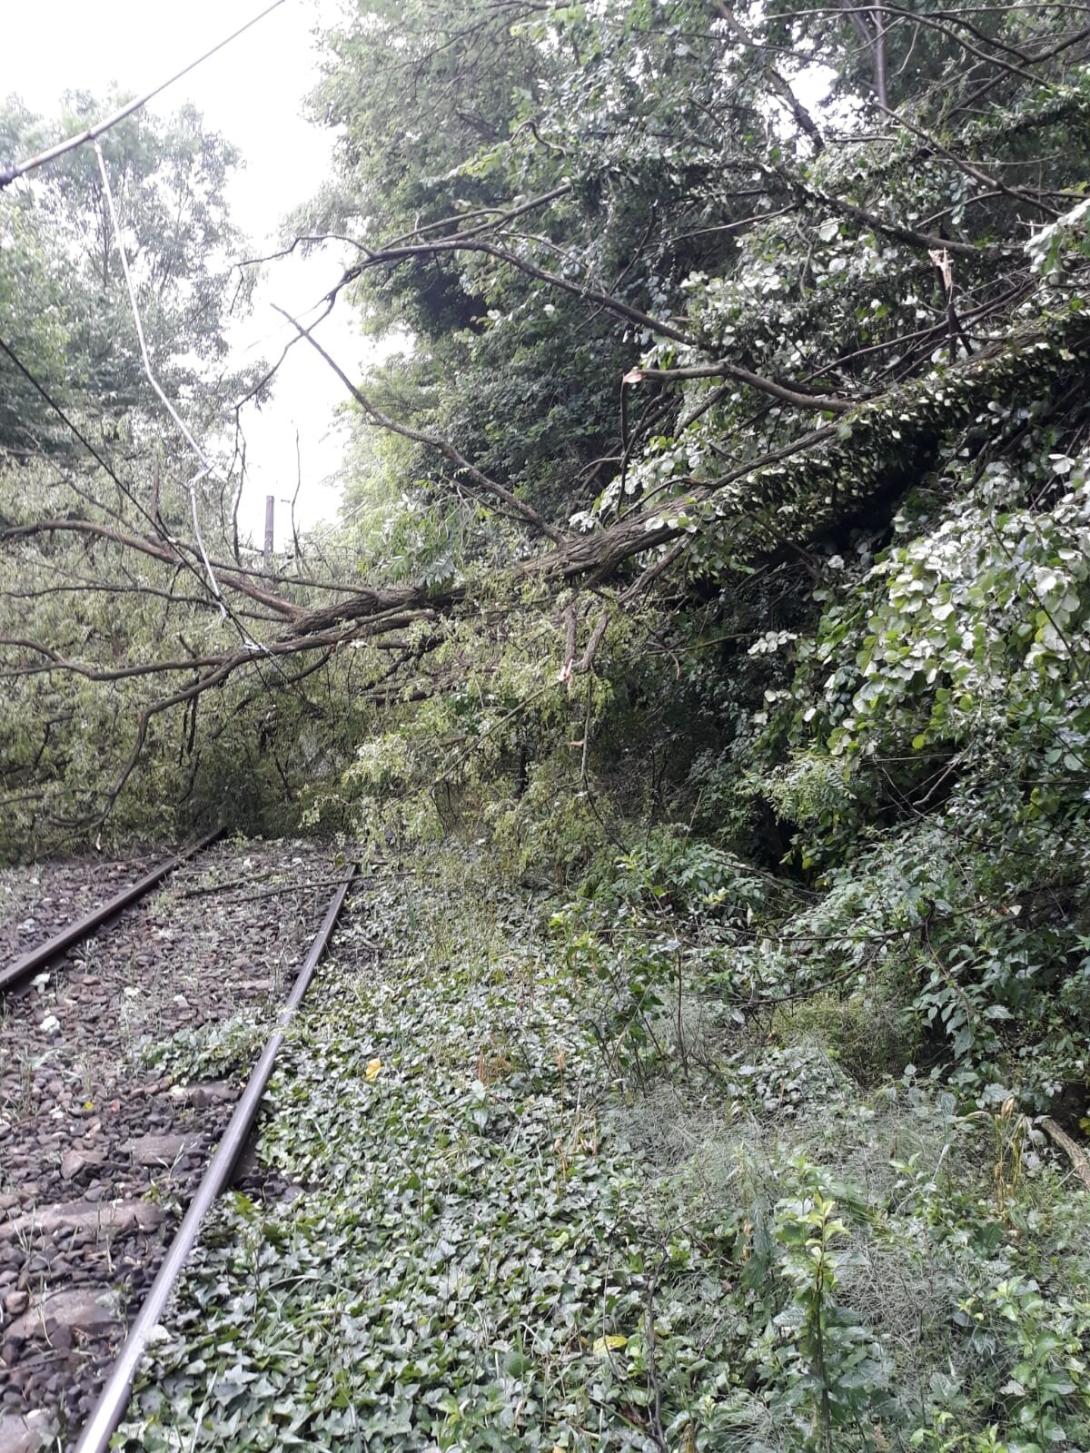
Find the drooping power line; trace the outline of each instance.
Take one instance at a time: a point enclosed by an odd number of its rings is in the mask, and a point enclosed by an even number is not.
[[[0,170],[0,191],[22,176],[82,145],[92,142],[130,115],[135,112],[285,3],[287,0],[275,0],[243,25],[155,87],[130,102],[105,119],[24,161]]]
[[[106,473],[126,496],[129,496],[129,490],[110,463],[73,421],[42,383],[34,375],[4,340],[0,337],[0,350],[24,377],[74,436],[87,450]]]
[[[239,633],[245,648],[272,657],[266,646],[254,639],[227,605],[205,546],[199,520],[196,487],[207,476],[214,475],[226,482],[222,473],[201,446],[162,388],[154,372],[147,344],[135,286],[102,148],[96,138],[93,142],[117,250],[119,254],[145,373],[149,383],[187,444],[202,467],[186,482],[194,535],[211,591],[224,618],[229,618]],[[277,670],[283,675],[283,668],[274,661]]]
[[[134,284],[103,152],[97,138],[93,141],[117,250],[119,254],[145,373],[153,389],[183,437],[201,464],[201,468],[187,483],[194,533],[212,593],[226,616],[225,604],[200,531],[196,494],[196,485],[207,476],[217,472],[214,464],[204,452],[160,385],[153,370],[148,350]]]

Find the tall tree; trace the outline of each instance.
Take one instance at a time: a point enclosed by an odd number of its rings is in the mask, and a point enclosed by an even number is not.
[[[2,193],[0,216],[5,242],[0,259],[0,335],[35,376],[45,379],[58,400],[109,426],[154,413],[153,397],[145,377],[96,153],[85,145]],[[108,132],[100,140],[137,289],[149,348],[165,387],[193,407],[208,410],[212,384],[228,394],[241,380],[226,378],[226,328],[239,281],[232,269],[240,238],[229,217],[225,186],[239,156],[223,138],[207,130],[197,112],[189,106],[167,120],[143,111]],[[2,446],[72,453],[77,444],[10,358],[3,358]],[[22,156],[84,128],[117,103],[117,96],[67,95],[62,115],[49,125],[11,101],[0,116],[0,134],[5,160]]]

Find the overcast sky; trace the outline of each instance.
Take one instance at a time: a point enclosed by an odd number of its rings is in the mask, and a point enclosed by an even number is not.
[[[261,253],[270,249],[284,214],[315,191],[331,170],[334,136],[303,117],[304,98],[319,76],[312,30],[338,16],[340,0],[286,0],[285,4],[160,96],[153,107],[164,114],[189,101],[240,150],[246,164],[229,188],[233,217]],[[80,88],[102,95],[112,82],[133,95],[149,89],[263,9],[262,0],[191,0],[171,6],[157,0],[42,0],[3,6],[0,95],[16,94],[33,110],[50,115],[64,90]],[[326,481],[336,473],[343,451],[333,411],[343,398],[343,387],[311,348],[301,344],[288,357],[271,403],[260,413],[247,410],[249,481],[242,514],[243,527],[261,537],[265,494],[289,498],[295,487],[295,429],[299,428],[304,482],[297,517],[304,526],[335,515],[338,491]],[[337,279],[342,258],[331,254],[275,263],[255,299],[254,311],[234,332],[239,361],[276,357],[292,330],[271,309],[274,302],[297,314],[312,306]],[[322,327],[321,340],[350,373],[370,352],[342,306]],[[277,503],[277,545],[289,537],[287,506]]]

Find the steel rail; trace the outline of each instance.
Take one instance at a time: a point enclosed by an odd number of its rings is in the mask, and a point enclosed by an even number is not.
[[[0,990],[6,989],[35,973],[64,951],[83,939],[149,891],[178,866],[208,846],[223,834],[225,828],[219,827],[155,867],[151,871],[106,902],[73,922],[44,943],[22,955],[0,971]]]
[[[128,1404],[136,1369],[197,1239],[203,1218],[228,1183],[254,1123],[279,1050],[288,1027],[302,1001],[331,934],[358,865],[350,864],[333,898],[271,1034],[249,1078],[227,1128],[185,1214],[149,1292],[114,1363],[94,1409],[75,1446],[74,1453],[105,1453]]]

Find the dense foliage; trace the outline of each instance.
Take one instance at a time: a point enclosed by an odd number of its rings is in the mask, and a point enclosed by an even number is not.
[[[482,863],[466,850],[421,853],[408,871],[377,870],[363,881],[276,1073],[261,1143],[268,1184],[293,1193],[226,1197],[144,1371],[118,1445],[128,1449],[335,1447],[400,1449],[765,1453],[810,1449],[923,1449],[953,1453],[1085,1447],[1090,1425],[1083,1346],[1090,1323],[1082,1204],[1040,1154],[1040,1136],[1009,1103],[960,1114],[952,1094],[905,1077],[868,1092],[812,1040],[812,1024],[783,1019],[777,1045],[704,1016],[655,1026],[666,1057],[652,1089],[625,1102],[613,1091],[613,1066],[582,1029],[594,1007],[592,981],[570,978],[541,934],[540,905],[522,893],[479,892]],[[185,1080],[224,1075],[259,1036],[251,1024],[186,1034],[152,1051],[155,1065]]]
[[[360,429],[374,433],[368,403],[455,447],[453,459],[415,440],[369,450],[348,499],[375,500],[381,477],[417,482],[379,541],[368,518],[356,540],[418,578],[439,565],[484,610],[416,638],[432,662],[428,704],[361,748],[345,784],[388,823],[451,825],[460,811],[482,815],[500,848],[526,871],[582,872],[602,835],[630,844],[634,814],[676,823],[644,887],[655,907],[677,895],[678,860],[705,854],[697,955],[714,955],[720,989],[741,1006],[826,987],[885,986],[903,1008],[902,1047],[970,1088],[1013,1082],[1041,1110],[1086,1084],[1085,892],[1086,327],[1083,292],[1087,92],[1083,36],[1070,15],[1043,6],[985,11],[977,21],[925,5],[891,13],[881,55],[850,19],[777,5],[748,14],[696,5],[477,9],[451,17],[428,5],[371,8],[337,37],[320,105],[345,130],[341,184],[307,226],[355,229],[362,255],[345,282],[377,329],[408,321],[415,349],[388,365],[361,406]],[[463,461],[513,490],[503,509],[574,531],[554,552],[580,562],[551,611],[525,595],[517,614],[490,583],[513,543],[479,508],[496,502]],[[632,946],[605,939],[630,973]]]
[[[70,153],[5,196],[0,219],[0,335],[53,397],[113,438],[148,422],[154,402],[142,365],[96,155],[89,146]],[[237,282],[232,266],[240,239],[228,216],[223,183],[239,156],[222,138],[208,132],[192,107],[165,121],[141,115],[106,133],[100,140],[131,262],[141,290],[145,330],[163,385],[190,407],[200,407],[202,378],[228,393],[239,381],[227,374],[225,325]],[[10,357],[5,356],[0,445],[22,457],[42,453],[78,460],[79,444]],[[79,94],[68,97],[65,113],[49,126],[10,100],[0,111],[0,164],[16,160],[89,125],[117,101]]]
[[[904,1360],[905,1332],[866,1310],[847,1260],[846,1194],[815,1133],[797,1165],[770,1151],[764,1218],[726,1216],[733,1251],[776,1273],[729,1388],[704,1391],[690,1446],[731,1447],[719,1418],[738,1415],[753,1448],[1073,1449],[1086,1437],[1085,1306],[1054,1268],[1066,1213],[1015,1183],[1042,1151],[1035,1115],[1077,1132],[1089,1110],[1090,522],[1087,277],[1090,254],[1090,8],[1078,4],[835,6],[598,0],[594,5],[362,0],[326,44],[315,116],[339,129],[338,180],[291,221],[287,240],[315,250],[350,239],[358,256],[328,299],[403,347],[364,381],[342,374],[355,433],[341,529],[264,573],[249,569],[216,491],[199,501],[216,587],[183,518],[156,531],[147,520],[147,402],[113,391],[126,458],[110,479],[76,451],[20,444],[24,383],[5,368],[3,514],[5,853],[57,838],[226,809],[238,822],[322,826],[389,849],[442,836],[474,844],[504,879],[550,891],[553,944],[614,1086],[653,1094],[663,1077],[707,1075],[699,1095],[816,1117],[850,1161],[846,1123],[888,1110],[994,1133],[991,1201],[979,1152],[927,1141],[862,1198],[934,1293],[920,1358]],[[22,309],[19,288],[53,288],[69,242],[38,224],[60,179],[3,193],[0,311],[18,353],[49,378],[88,308]],[[207,199],[207,244],[181,249],[198,293],[226,223]],[[71,372],[72,408],[103,419],[105,382]],[[107,254],[99,326],[113,333],[123,301]],[[965,1188],[935,1178],[930,1153],[960,1159]],[[693,1044],[690,1011],[716,1030]]]

